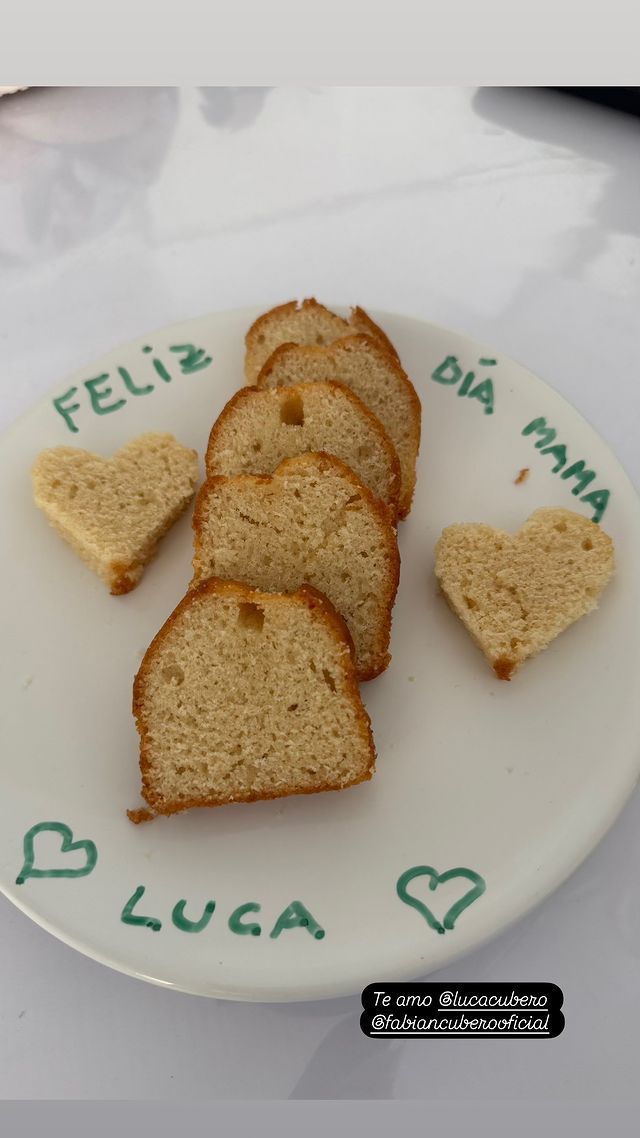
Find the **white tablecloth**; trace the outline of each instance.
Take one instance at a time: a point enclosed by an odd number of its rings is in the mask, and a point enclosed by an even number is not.
[[[159,89],[36,89],[0,100],[0,426],[8,425],[66,373],[143,331],[208,311],[303,296],[393,310],[449,325],[499,347],[551,382],[595,424],[638,484],[640,473],[640,121],[548,91],[441,88]],[[253,1006],[194,998],[155,988],[112,972],[62,945],[0,898],[0,1096],[4,1098],[225,1098],[602,1099],[640,1101],[635,1014],[640,996],[640,802],[637,793],[603,843],[562,889],[507,934],[433,978],[509,981],[552,980],[565,990],[566,1031],[556,1041],[370,1041],[360,1034],[358,997],[314,1004]]]

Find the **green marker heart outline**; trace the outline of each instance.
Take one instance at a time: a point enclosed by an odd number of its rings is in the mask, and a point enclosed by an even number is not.
[[[52,821],[38,823],[33,826],[25,833],[23,841],[24,864],[16,880],[16,884],[21,885],[29,878],[79,878],[90,874],[96,865],[98,853],[95,843],[89,839],[81,839],[73,842],[73,833],[70,827],[64,823]],[[62,838],[61,849],[62,854],[81,849],[85,851],[87,859],[85,866],[80,868],[44,869],[34,868],[35,856],[34,839],[40,832],[54,832],[60,834]]]
[[[486,883],[480,874],[467,868],[457,867],[440,874],[431,866],[414,866],[403,873],[398,879],[396,886],[397,895],[402,902],[416,909],[424,918],[432,929],[440,934],[453,930],[456,921],[462,912],[486,891]],[[448,909],[441,924],[426,905],[407,891],[407,887],[410,882],[421,875],[430,877],[429,889],[434,892],[437,886],[457,877],[462,877],[472,882],[472,887],[456,902]]]

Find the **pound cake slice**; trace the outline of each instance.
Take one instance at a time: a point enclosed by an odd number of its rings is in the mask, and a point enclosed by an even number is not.
[[[307,586],[287,596],[263,593],[240,583],[212,579],[200,585],[183,599],[148,648],[134,682],[133,709],[140,738],[141,793],[150,810],[128,812],[132,822],[200,807],[347,788],[372,777],[376,755],[369,720],[359,695],[348,629],[325,597]]]
[[[245,372],[248,383],[253,384],[263,364],[278,346],[287,342],[308,345],[325,345],[356,332],[364,332],[373,337],[393,356],[397,357],[396,349],[382,330],[360,307],[352,308],[348,321],[332,312],[312,297],[301,302],[293,301],[276,307],[259,317],[250,328],[245,337]]]
[[[398,583],[400,565],[396,532],[383,505],[342,461],[325,453],[308,453],[282,462],[272,476],[243,475],[208,479],[197,496],[193,520],[194,535],[193,586],[210,577],[238,580],[271,592],[291,592],[307,582],[324,593],[345,620],[354,644],[357,675],[360,680],[372,679],[387,667],[392,610]]]
[[[357,334],[338,340],[326,347],[304,346],[289,343],[279,346],[264,364],[256,380],[256,386],[261,389],[317,381],[337,381],[347,386],[368,406],[381,423],[395,447],[400,462],[401,476],[399,516],[405,517],[410,509],[416,478],[416,465],[421,429],[421,405],[417,393],[397,359],[368,334]]]
[[[336,383],[308,383],[291,387],[259,390],[254,387],[243,388],[235,394],[222,411],[211,432],[206,457],[207,476],[247,474],[271,474],[283,459],[304,453],[324,451],[340,458],[350,466],[364,483],[388,506],[392,520],[396,521],[400,480],[399,461],[394,447],[377,418],[348,388]]]
[[[445,528],[437,544],[435,572],[447,600],[487,658],[499,678],[508,680],[526,659],[546,648],[551,641],[574,622],[597,607],[598,598],[614,572],[614,550],[612,540],[597,525],[580,514],[561,508],[540,508],[533,513],[515,536],[483,524],[458,524]]]
[[[87,565],[105,581],[113,595],[127,593],[137,584],[160,539],[183,512],[193,496],[198,478],[198,460],[196,452],[182,445],[170,434],[148,433],[131,440],[110,459],[74,447],[57,447],[41,452],[32,470],[34,502],[46,515],[50,523],[84,560]]]

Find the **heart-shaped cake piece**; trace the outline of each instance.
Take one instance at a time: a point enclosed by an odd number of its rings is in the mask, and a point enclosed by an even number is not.
[[[41,452],[32,470],[33,495],[36,505],[43,510],[49,521],[90,566],[108,585],[113,595],[127,593],[137,584],[160,539],[183,512],[194,494],[198,476],[197,452],[182,445],[171,434],[147,433],[130,441],[110,459],[74,447],[57,447]]]
[[[579,618],[596,608],[599,597],[614,572],[614,550],[612,540],[595,523],[572,511],[560,508],[540,508],[534,512],[515,536],[483,524],[458,524],[445,528],[437,544],[435,571],[445,597],[485,655],[499,678],[508,680],[524,660],[546,648],[552,640]]]

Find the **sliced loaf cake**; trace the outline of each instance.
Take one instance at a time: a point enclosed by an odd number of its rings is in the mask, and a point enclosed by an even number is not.
[[[290,343],[279,346],[264,364],[256,380],[256,386],[261,389],[311,382],[337,381],[347,386],[368,406],[382,424],[395,447],[400,462],[401,476],[399,514],[401,518],[409,513],[416,480],[416,465],[421,429],[421,404],[416,392],[397,359],[370,335],[358,334],[338,340],[326,347],[303,346]]]
[[[398,584],[399,558],[396,533],[382,504],[342,461],[328,454],[308,453],[282,462],[272,476],[245,475],[207,479],[198,493],[193,518],[194,535],[193,586],[210,577],[238,580],[270,592],[289,592],[307,583],[323,592],[345,620],[354,643],[358,679],[371,679],[385,669],[389,661],[390,616]]]
[[[245,372],[248,383],[254,383],[263,364],[279,345],[286,342],[310,345],[325,345],[356,332],[364,332],[375,338],[392,356],[398,356],[394,346],[379,326],[359,306],[352,309],[348,320],[337,315],[311,297],[301,302],[291,301],[270,310],[257,319],[246,334]]]
[[[229,401],[212,428],[206,455],[206,475],[271,474],[283,459],[307,452],[323,451],[342,459],[389,509],[392,520],[396,520],[400,480],[399,461],[394,447],[375,415],[347,388],[337,383],[309,383],[294,386],[260,390],[253,387],[242,388]]]
[[[369,720],[359,695],[347,627],[324,596],[308,586],[288,595],[265,594],[239,583],[213,579],[200,584],[183,599],[148,648],[134,683],[133,709],[140,738],[141,791],[149,810],[129,812],[132,822],[198,807],[341,789],[371,778],[376,755]]]

